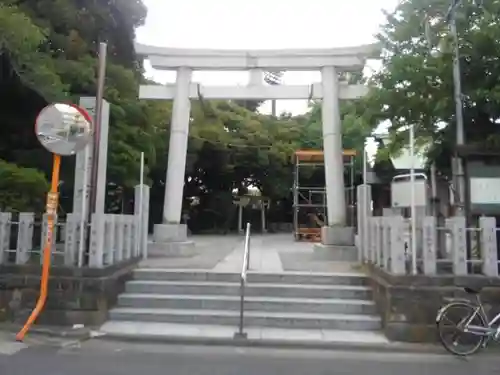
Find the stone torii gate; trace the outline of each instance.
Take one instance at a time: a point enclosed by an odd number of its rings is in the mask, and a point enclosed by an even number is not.
[[[322,99],[322,124],[324,143],[324,158],[327,202],[328,226],[322,229],[323,245],[354,245],[354,229],[346,227],[346,206],[344,190],[343,155],[339,99],[356,99],[366,94],[367,88],[363,85],[349,85],[338,80],[339,72],[359,72],[364,68],[366,60],[378,47],[374,45],[326,49],[271,50],[234,50],[178,49],[158,47],[136,44],[136,53],[149,60],[153,68],[161,70],[175,70],[177,75],[175,84],[159,85],[141,85],[139,99],[162,100],[173,100],[173,105],[163,215],[163,222],[154,226],[154,237],[155,246],[159,251],[163,247],[167,253],[172,246],[179,247],[174,253],[190,252],[192,245],[187,239],[187,229],[185,225],[180,225],[190,117],[190,100],[201,98],[209,100],[246,100]],[[194,70],[233,71],[250,71],[250,80],[248,86],[205,86],[191,82],[192,74]],[[263,72],[268,70],[321,71],[323,81],[310,85],[280,85],[270,86],[264,85]]]

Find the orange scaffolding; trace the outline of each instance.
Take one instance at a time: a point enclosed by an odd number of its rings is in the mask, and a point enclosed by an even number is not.
[[[321,242],[321,228],[327,221],[326,191],[325,186],[318,186],[314,187],[310,186],[305,187],[300,185],[300,173],[302,168],[309,167],[324,167],[324,153],[320,150],[298,150],[293,154],[294,172],[293,194],[294,230],[294,236],[296,240],[306,240],[314,242]],[[354,159],[356,155],[356,150],[343,150],[344,164],[344,168],[347,168],[349,172],[349,184],[346,188],[346,198],[350,205],[354,205],[355,194],[354,183]]]

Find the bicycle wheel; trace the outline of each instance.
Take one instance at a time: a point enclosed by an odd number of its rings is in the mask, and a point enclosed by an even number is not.
[[[487,327],[487,323],[481,313],[476,313],[477,306],[466,302],[453,302],[443,307],[442,307],[438,313],[436,320],[440,342],[447,351],[455,355],[462,356],[472,355],[482,348],[485,339],[484,335],[475,334],[468,332],[464,332],[464,326],[468,321],[470,326],[476,326]]]

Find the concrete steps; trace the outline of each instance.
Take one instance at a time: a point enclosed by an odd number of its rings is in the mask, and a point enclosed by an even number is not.
[[[251,326],[266,327],[310,329],[318,328],[354,330],[372,330],[377,329],[380,325],[380,321],[378,317],[367,315],[341,314],[329,314],[286,312],[247,311],[245,315],[245,324]],[[221,325],[238,326],[239,318],[239,311],[195,309],[191,310],[177,309],[142,308],[117,308],[112,311],[110,316],[112,320],[122,320],[126,321],[137,320],[149,322],[179,323]]]
[[[166,323],[123,321],[109,321],[100,328],[103,334],[102,339],[136,342],[151,342],[155,343],[208,345],[239,346],[282,348],[317,349],[328,350],[386,351],[391,353],[398,352],[415,352],[415,346],[408,347],[401,343],[392,343],[379,331],[361,331],[314,329],[292,329],[265,327],[255,327],[247,326],[245,330],[247,338],[242,340],[234,338],[235,328],[231,326]]]
[[[368,300],[342,299],[316,298],[292,298],[248,296],[245,299],[245,311],[265,311],[269,312],[292,311],[301,313],[342,314],[376,314],[375,303]],[[119,306],[123,307],[140,308],[171,309],[175,308],[190,310],[197,309],[240,311],[240,296],[200,295],[185,295],[147,294],[138,294],[128,293],[119,296]]]
[[[249,284],[254,283],[270,283],[328,285],[366,285],[368,280],[365,275],[357,273],[336,273],[338,274],[326,273],[295,272],[291,273],[271,273],[255,272],[249,271],[247,278]],[[238,273],[183,270],[177,270],[173,271],[165,269],[142,268],[134,271],[134,279],[142,281],[190,281],[231,282],[235,283],[240,281],[240,274]]]
[[[367,277],[361,274],[263,273],[249,272],[245,295],[245,327],[268,329],[319,330],[359,332],[380,330],[381,324],[371,297],[371,291],[367,284]],[[235,331],[239,323],[240,295],[240,274],[232,273],[183,270],[140,269],[135,272],[133,280],[127,282],[125,292],[119,297],[117,306],[110,311],[110,322],[103,326],[104,334],[107,328],[117,324],[137,324],[138,333],[142,324],[165,326],[169,324],[192,326],[233,327]]]
[[[371,297],[371,290],[366,286],[332,285],[296,284],[280,284],[254,283],[249,281],[245,290],[246,296],[272,296],[306,298],[333,298],[356,299],[367,299]],[[240,287],[239,282],[185,281],[153,281],[133,280],[126,284],[126,293],[140,293],[163,294],[184,294],[221,295],[238,296],[240,292]]]

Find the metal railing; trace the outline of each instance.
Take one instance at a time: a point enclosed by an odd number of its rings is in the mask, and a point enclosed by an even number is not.
[[[246,339],[248,335],[244,331],[244,312],[245,294],[245,290],[247,279],[247,273],[249,269],[250,259],[250,231],[251,225],[247,222],[246,229],[244,245],[244,251],[242,269],[240,276],[240,307],[239,326],[237,331],[234,336],[235,338]]]

